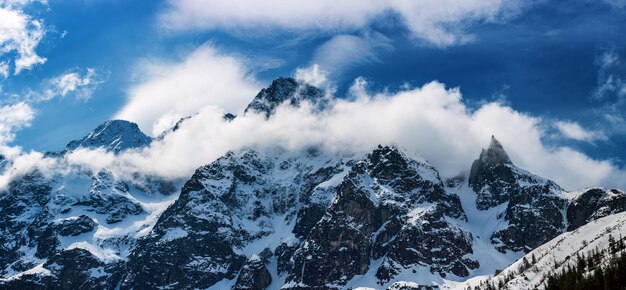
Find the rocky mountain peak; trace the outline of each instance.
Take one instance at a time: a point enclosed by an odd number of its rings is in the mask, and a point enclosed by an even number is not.
[[[146,135],[141,131],[136,123],[123,120],[109,120],[97,127],[84,137],[82,139],[69,142],[65,149],[70,150],[74,150],[81,147],[86,148],[103,148],[114,153],[118,153],[126,149],[143,147],[148,145],[152,142],[152,138]]]
[[[268,117],[272,114],[279,105],[285,102],[289,102],[289,105],[295,106],[299,106],[302,101],[308,101],[315,105],[318,109],[324,109],[326,101],[325,93],[323,90],[290,77],[280,77],[275,79],[269,87],[262,89],[248,106],[244,113],[251,111],[259,113],[263,113]]]
[[[508,155],[504,149],[501,143],[492,135],[490,144],[488,148],[482,150],[478,159],[473,162],[470,173],[469,180],[470,185],[474,186],[479,183],[480,183],[484,176],[486,171],[490,168],[492,169],[497,167],[500,165],[513,165]]]
[[[490,144],[487,150],[482,151],[479,159],[484,163],[489,165],[508,164],[512,164],[512,163],[508,155],[504,149],[501,143],[492,135]]]

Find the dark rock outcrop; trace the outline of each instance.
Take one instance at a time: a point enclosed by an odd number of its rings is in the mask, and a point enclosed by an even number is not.
[[[571,200],[567,211],[567,217],[569,224],[568,229],[573,230],[593,220],[598,219],[613,214],[626,211],[626,192],[616,189],[607,190],[602,188],[593,188],[587,190],[578,196]]]

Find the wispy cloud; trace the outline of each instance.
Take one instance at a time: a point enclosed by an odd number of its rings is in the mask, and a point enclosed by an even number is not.
[[[595,114],[599,117],[608,134],[626,134],[626,120],[624,114],[626,107],[626,68],[619,54],[613,48],[603,49],[596,59],[595,63],[598,67],[598,75],[597,86],[592,95],[594,101],[599,104],[594,110]]]
[[[614,8],[619,9],[624,9],[626,6],[626,0],[605,0],[603,1]]]
[[[313,58],[312,63],[316,64],[325,70],[330,72],[334,75],[340,74],[343,70],[348,69],[356,65],[376,62],[380,62],[379,53],[394,50],[390,39],[381,34],[376,32],[359,35],[350,35],[344,34],[335,36],[316,49]]]
[[[92,68],[81,69],[75,68],[59,75],[43,81],[38,88],[31,88],[19,93],[7,93],[5,102],[15,103],[18,102],[37,103],[51,100],[55,98],[61,98],[71,96],[78,100],[85,100],[89,99],[98,86],[104,83],[108,80],[108,72],[102,72]]]
[[[446,46],[461,43],[473,37],[465,31],[467,27],[476,22],[495,22],[504,20],[516,14],[521,9],[523,2],[514,0],[474,0],[470,1],[436,0],[411,1],[395,0],[384,0],[362,1],[356,0],[338,1],[328,0],[306,1],[289,1],[277,0],[263,1],[247,0],[241,1],[219,0],[214,1],[190,0],[170,0],[168,7],[161,17],[162,24],[172,30],[207,29],[224,29],[247,30],[251,33],[258,33],[258,28],[280,28],[291,31],[296,30],[311,30],[331,32],[353,32],[367,27],[382,17],[392,15],[397,16],[404,27],[410,32],[411,36],[437,46]]]
[[[598,140],[607,140],[607,136],[601,132],[588,130],[584,128],[579,124],[575,122],[567,121],[556,121],[555,126],[560,133],[562,137],[579,141],[592,142]]]
[[[108,77],[108,74],[97,73],[97,71],[93,68],[87,68],[82,74],[77,71],[67,72],[48,81],[48,87],[42,95],[43,100],[48,100],[57,97],[64,97],[70,94],[75,94],[76,97],[82,99],[89,99],[97,86],[105,82]]]

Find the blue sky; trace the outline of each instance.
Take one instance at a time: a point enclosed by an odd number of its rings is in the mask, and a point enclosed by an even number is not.
[[[246,77],[254,80],[244,91],[248,94],[268,84],[277,76],[293,75],[298,68],[306,68],[318,64],[336,90],[336,97],[349,97],[349,90],[358,76],[367,80],[369,91],[393,91],[408,86],[417,87],[434,80],[444,83],[448,88],[459,87],[467,108],[475,109],[488,102],[499,102],[521,113],[540,118],[545,132],[541,140],[548,146],[568,146],[598,160],[609,160],[621,168],[626,160],[626,113],[626,2],[622,0],[522,1],[415,1],[423,4],[413,6],[399,0],[389,6],[382,1],[345,1],[331,9],[300,3],[289,5],[274,0],[265,2],[267,10],[245,6],[255,2],[241,1],[241,8],[226,1],[112,1],[90,0],[0,1],[3,10],[19,12],[30,20],[40,20],[42,36],[33,48],[33,53],[46,60],[31,65],[16,74],[14,63],[21,55],[15,50],[0,53],[0,62],[8,64],[8,75],[0,80],[2,106],[25,102],[35,112],[25,125],[14,128],[15,138],[5,138],[9,144],[40,151],[61,149],[70,140],[78,138],[104,121],[119,116],[133,116],[122,112],[143,84],[153,82],[149,72],[165,64],[177,65],[202,46],[210,46],[213,53],[230,56],[241,63]],[[62,88],[61,76],[72,74],[70,82],[77,86]],[[231,111],[241,107],[240,102],[224,108]],[[139,120],[131,120],[139,122],[146,133],[154,134]]]

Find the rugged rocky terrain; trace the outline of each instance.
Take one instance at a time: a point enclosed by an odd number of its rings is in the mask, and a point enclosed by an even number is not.
[[[200,168],[186,181],[169,181],[139,173],[130,178],[119,177],[106,170],[95,171],[63,165],[64,153],[79,148],[101,148],[117,154],[150,145],[153,141],[130,122],[115,120],[101,125],[81,140],[70,142],[65,151],[48,155],[60,166],[58,174],[31,172],[13,180],[0,194],[0,288],[117,289],[343,289],[362,287],[377,289],[408,289],[465,287],[464,280],[474,281],[504,268],[558,236],[567,239],[571,230],[581,231],[596,220],[611,221],[626,209],[626,193],[616,189],[591,188],[576,194],[568,193],[554,182],[532,174],[514,165],[502,145],[494,138],[473,164],[468,178],[442,179],[436,169],[426,161],[390,144],[383,144],[366,153],[329,153],[314,147],[296,151],[280,148],[254,147],[232,151]],[[290,78],[279,78],[258,94],[246,110],[246,114],[261,114],[269,118],[280,105],[297,106],[309,101],[317,110],[324,110],[328,100],[324,91]],[[11,166],[11,161],[0,157],[0,166]]]

